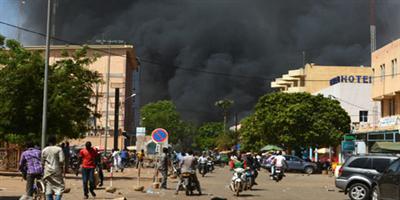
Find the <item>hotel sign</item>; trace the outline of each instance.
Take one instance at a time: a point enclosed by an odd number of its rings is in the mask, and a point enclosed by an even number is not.
[[[372,78],[371,76],[359,75],[340,75],[342,76],[338,76],[330,80],[330,85],[333,85],[339,83],[358,83],[371,84],[372,82]]]

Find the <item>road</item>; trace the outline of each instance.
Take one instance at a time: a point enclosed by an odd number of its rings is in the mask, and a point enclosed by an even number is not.
[[[208,174],[204,178],[199,176],[203,191],[203,196],[198,196],[186,197],[183,191],[176,195],[174,194],[174,190],[177,180],[170,179],[168,183],[168,190],[151,189],[151,183],[149,179],[143,180],[141,182],[147,192],[137,192],[133,190],[137,183],[136,179],[131,178],[136,174],[136,169],[127,169],[126,172],[116,174],[112,185],[117,188],[117,192],[113,194],[105,192],[104,188],[96,190],[97,195],[96,199],[113,199],[119,197],[125,197],[128,199],[144,199],[148,200],[159,199],[165,200],[174,199],[191,199],[208,200],[214,197],[230,199],[257,200],[257,199],[280,200],[347,200],[348,198],[343,193],[339,193],[334,186],[334,178],[326,175],[317,174],[308,176],[300,173],[289,173],[281,182],[277,183],[268,179],[268,174],[264,171],[261,172],[257,181],[259,185],[255,186],[254,190],[242,192],[240,197],[235,197],[228,187],[231,176],[231,174],[227,168],[217,168],[214,173]],[[0,200],[11,200],[16,199],[24,193],[25,182],[22,182],[20,177],[0,176]],[[64,195],[63,199],[72,200],[82,199],[82,185],[80,177],[68,176],[66,183],[67,187],[71,188],[71,192]],[[151,177],[151,170],[148,170],[143,173],[144,176]],[[106,185],[110,185],[110,181],[106,181]]]

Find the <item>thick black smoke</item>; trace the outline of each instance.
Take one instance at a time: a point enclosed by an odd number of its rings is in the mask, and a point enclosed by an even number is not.
[[[185,118],[196,121],[215,120],[221,117],[214,105],[215,100],[226,98],[236,101],[233,110],[243,117],[250,111],[259,97],[269,91],[270,80],[291,69],[301,67],[303,60],[302,51],[306,56],[306,61],[326,65],[370,65],[369,12],[369,0],[363,0],[246,0],[114,0],[58,0],[56,19],[56,36],[64,39],[81,42],[92,41],[103,37],[107,39],[121,39],[134,44],[140,57],[163,63],[159,65],[143,62],[143,91],[142,102],[146,103],[161,99],[172,99]],[[398,37],[400,30],[397,24],[399,18],[400,0],[377,0],[378,47]],[[44,30],[46,4],[29,1],[30,10],[26,25],[39,30]],[[229,74],[234,76],[226,76],[183,70],[176,66]],[[256,77],[264,77],[264,80]]]

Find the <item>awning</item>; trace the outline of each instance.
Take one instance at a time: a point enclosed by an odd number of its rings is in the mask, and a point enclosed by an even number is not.
[[[275,145],[267,145],[265,146],[261,149],[260,150],[261,152],[270,151],[279,151],[283,150],[282,148]]]
[[[376,142],[371,148],[371,152],[378,153],[400,153],[400,142]]]

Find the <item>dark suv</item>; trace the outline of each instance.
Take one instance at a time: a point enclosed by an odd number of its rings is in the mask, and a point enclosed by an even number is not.
[[[400,198],[400,159],[398,159],[392,163],[381,175],[376,176],[372,193],[372,200],[399,200]]]
[[[369,155],[359,155],[350,157],[345,163],[339,170],[339,177],[335,181],[336,187],[340,189],[349,195],[350,199],[355,200],[365,200],[370,199],[371,190],[374,180],[373,181],[374,176],[378,175],[384,171],[390,164],[394,160],[398,159],[398,157],[391,155],[386,155],[382,154],[378,155],[371,154]]]

